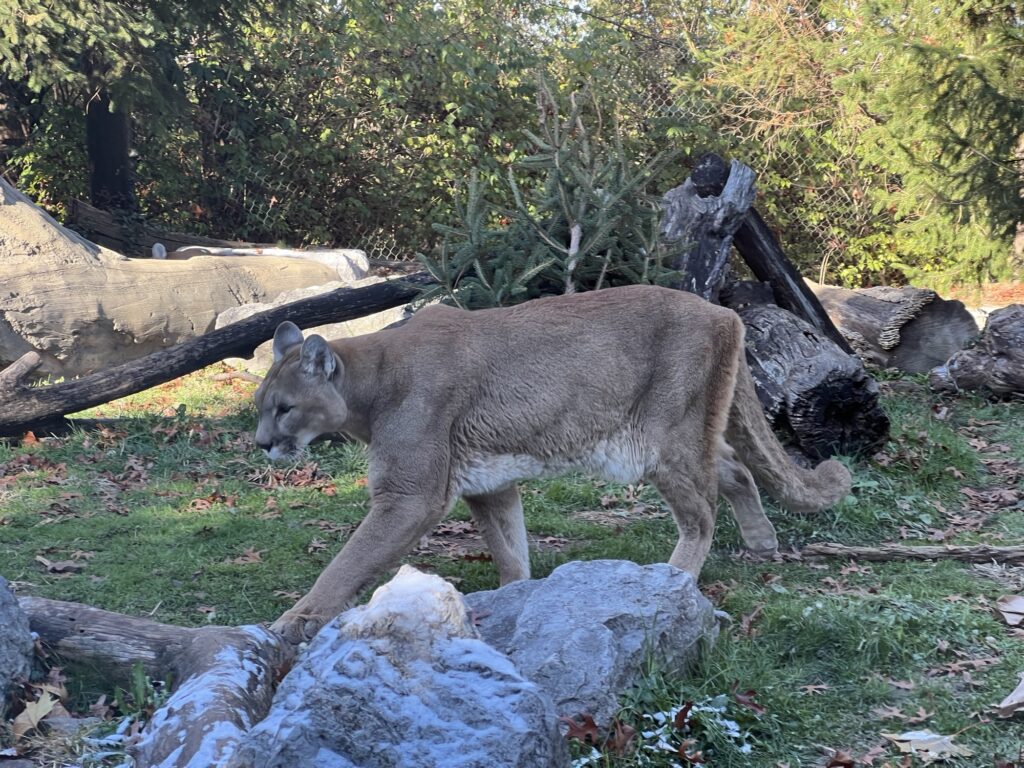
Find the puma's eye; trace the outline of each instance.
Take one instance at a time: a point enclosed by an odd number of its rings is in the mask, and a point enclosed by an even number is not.
[[[293,405],[279,405],[277,408],[278,415],[283,415],[289,413],[293,409]]]

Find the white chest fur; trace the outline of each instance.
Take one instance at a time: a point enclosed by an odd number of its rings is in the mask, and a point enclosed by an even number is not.
[[[479,453],[463,458],[457,463],[454,474],[456,495],[475,495],[493,492],[523,480],[580,471],[599,476],[614,482],[631,483],[642,479],[653,467],[655,456],[646,455],[641,442],[634,434],[615,436],[598,442],[590,448],[572,456],[537,457],[526,453],[509,454]]]

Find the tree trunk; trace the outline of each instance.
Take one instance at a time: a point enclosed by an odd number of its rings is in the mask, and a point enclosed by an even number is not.
[[[960,301],[940,299],[934,291],[910,287],[875,287],[855,291],[806,281],[855,351],[864,361],[885,368],[897,368],[910,373],[922,373],[942,364],[977,336],[978,330],[975,320]]]
[[[56,376],[73,377],[106,368],[182,342],[213,329],[217,315],[232,306],[271,299],[284,291],[339,280],[338,271],[323,264],[301,259],[257,256],[226,259],[206,255],[183,261],[129,259],[94,244],[60,225],[0,178],[0,367],[6,366],[32,350],[42,354],[44,371]]]
[[[775,306],[741,308],[739,313],[747,328],[747,356],[759,398],[772,424],[792,434],[801,452],[815,461],[834,455],[870,455],[879,449],[888,437],[889,421],[879,403],[879,387],[857,358],[847,354],[822,334],[795,315]]]
[[[139,663],[153,680],[171,680],[176,688],[166,703],[156,712],[131,750],[137,765],[168,768],[206,768],[220,764],[251,726],[265,717],[271,703],[276,682],[291,664],[293,648],[268,631],[257,626],[186,628],[154,622],[73,603],[24,596],[19,602],[40,642],[72,665],[100,671],[111,681],[127,685],[135,665]]]
[[[694,293],[717,304],[719,292],[724,284],[733,235],[744,219],[754,199],[754,173],[750,168],[734,160],[730,169],[719,168],[715,162],[722,163],[715,155],[706,155],[683,184],[667,192],[663,197],[661,239],[667,243],[681,245],[682,251],[672,262],[672,269],[682,272],[682,278],[674,287]]]
[[[1014,304],[996,311],[991,314],[976,346],[956,353],[944,364],[934,369],[930,376],[930,383],[933,389],[944,391],[976,390],[995,397],[1024,396],[1024,304]]]
[[[419,287],[433,282],[428,273],[416,273],[397,280],[383,282],[362,288],[341,288],[325,294],[284,305],[144,357],[85,377],[47,386],[28,386],[28,376],[41,365],[42,359],[36,352],[29,352],[10,368],[0,373],[0,401],[5,403],[0,415],[0,436],[18,435],[29,429],[44,429],[62,416],[141,391],[231,356],[248,357],[258,345],[272,337],[278,324],[287,319],[305,328],[331,322],[343,322],[407,303],[419,294]]]
[[[135,211],[137,208],[129,153],[130,149],[130,124],[128,114],[119,108],[111,109],[109,94],[102,89],[88,104],[86,115],[86,141],[90,172],[90,195],[93,206],[107,210]]]

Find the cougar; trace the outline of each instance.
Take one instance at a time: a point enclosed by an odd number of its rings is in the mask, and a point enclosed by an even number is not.
[[[320,434],[342,432],[368,444],[370,511],[309,592],[272,626],[293,643],[308,638],[414,547],[462,497],[491,554],[502,585],[530,576],[526,531],[518,481],[579,470],[620,483],[651,482],[670,508],[680,535],[668,562],[697,576],[710,549],[719,493],[730,503],[746,547],[761,554],[777,550],[776,532],[763,511],[756,483],[790,511],[809,512],[827,508],[849,492],[851,477],[844,465],[829,459],[811,470],[794,465],[770,429],[758,401],[744,356],[744,328],[737,314],[686,292],[647,286],[631,286],[534,300],[508,308],[468,311],[440,305],[427,306],[402,325],[362,336],[328,342],[285,321],[277,329],[273,340],[274,363],[255,395],[259,418],[254,442],[273,460],[293,458]]]

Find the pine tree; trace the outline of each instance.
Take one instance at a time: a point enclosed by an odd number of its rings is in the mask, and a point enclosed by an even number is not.
[[[657,201],[648,193],[647,185],[676,155],[666,151],[642,166],[629,158],[617,136],[609,142],[588,127],[584,108],[585,94],[570,94],[568,112],[563,118],[552,90],[543,82],[538,91],[539,131],[526,133],[535,151],[509,170],[507,181],[513,202],[508,208],[489,201],[476,173],[467,182],[465,201],[456,203],[457,224],[436,227],[443,239],[434,255],[418,257],[440,285],[423,296],[424,302],[440,297],[449,303],[471,308],[514,304],[546,294],[575,292],[633,283],[666,284],[675,274],[666,268],[670,256],[658,239],[659,213]]]

